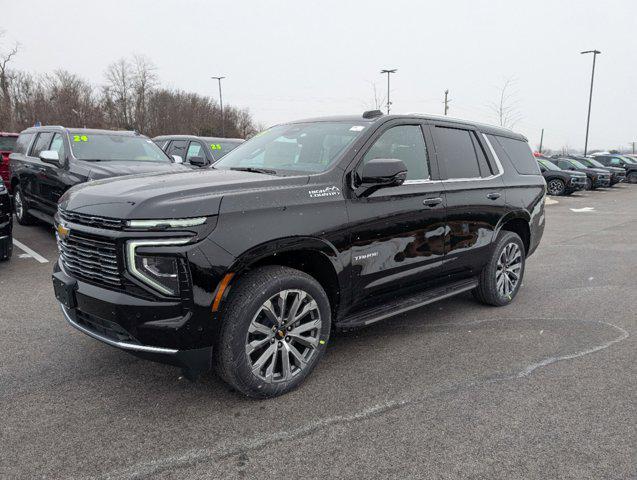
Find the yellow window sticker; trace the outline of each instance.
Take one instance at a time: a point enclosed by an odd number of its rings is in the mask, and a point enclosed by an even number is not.
[[[220,150],[222,149],[221,144],[211,144],[210,146],[212,150]]]
[[[74,142],[86,142],[88,141],[88,137],[85,135],[74,135],[73,138]]]

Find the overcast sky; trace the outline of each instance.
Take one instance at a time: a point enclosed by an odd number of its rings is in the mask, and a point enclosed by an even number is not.
[[[63,67],[100,85],[106,64],[133,53],[146,55],[156,64],[162,84],[217,97],[217,86],[210,75],[224,75],[224,100],[233,105],[250,108],[256,120],[268,124],[312,116],[362,112],[373,104],[372,81],[384,96],[386,79],[378,73],[381,68],[397,68],[391,91],[393,113],[410,112],[442,113],[444,90],[450,89],[450,115],[495,124],[496,118],[488,106],[498,98],[498,87],[508,78],[516,78],[515,89],[522,120],[513,128],[527,136],[534,148],[539,142],[541,128],[545,128],[544,146],[583,148],[592,57],[578,52],[595,48],[603,51],[597,60],[589,148],[619,148],[637,139],[637,0],[599,1],[409,1],[347,0],[175,1],[57,1],[0,0],[1,27],[7,31],[0,49],[18,40],[22,47],[13,67],[43,74]]]

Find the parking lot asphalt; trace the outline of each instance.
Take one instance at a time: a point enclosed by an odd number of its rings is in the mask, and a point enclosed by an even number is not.
[[[231,391],[213,373],[192,384],[176,369],[138,359],[79,333],[66,324],[54,298],[49,273],[58,254],[50,227],[15,227],[15,239],[40,256],[40,260],[16,247],[13,260],[0,266],[0,478],[86,478],[109,479],[148,478],[335,478],[634,479],[637,474],[637,295],[637,185],[622,185],[601,191],[580,193],[546,206],[546,230],[540,248],[528,261],[523,287],[513,305],[501,308],[481,306],[469,294],[446,300],[359,331],[334,335],[324,360],[300,389],[282,397],[263,401],[248,400]]]

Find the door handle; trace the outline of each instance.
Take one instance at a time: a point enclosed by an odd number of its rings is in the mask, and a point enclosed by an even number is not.
[[[492,192],[492,193],[487,194],[487,198],[493,200],[495,200],[501,197],[501,194],[496,192]]]
[[[428,198],[423,200],[423,205],[427,207],[433,207],[438,205],[442,203],[442,198],[438,197],[434,198]]]

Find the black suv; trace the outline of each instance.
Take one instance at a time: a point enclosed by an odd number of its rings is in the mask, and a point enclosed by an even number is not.
[[[62,197],[56,218],[60,257],[54,268],[53,285],[67,322],[91,337],[139,355],[180,366],[192,377],[214,365],[224,380],[246,395],[261,397],[279,395],[297,386],[311,371],[323,355],[333,327],[347,329],[363,326],[469,290],[483,303],[499,306],[511,303],[521,287],[526,258],[534,252],[543,234],[546,185],[525,138],[508,130],[440,117],[401,115],[382,116],[378,111],[361,115],[312,119],[275,126],[239,146],[209,169],[173,174],[110,179],[72,188]]]
[[[187,135],[167,135],[163,136],[154,137],[153,141],[168,154],[178,156],[184,160],[186,164],[196,167],[205,167],[214,163],[245,141],[241,139],[211,137],[202,137]]]
[[[610,185],[612,186],[618,183],[626,181],[626,172],[623,168],[610,166],[606,166],[594,158],[570,155],[566,158],[570,158],[576,160],[581,163],[585,166],[590,168],[594,168],[604,170],[609,172],[611,176],[610,179]]]
[[[587,176],[585,190],[591,190],[602,187],[609,187],[611,174],[605,170],[597,168],[591,168],[574,159],[562,157],[554,157],[549,160],[563,170],[572,171],[576,171],[584,173]]]
[[[564,171],[545,157],[537,158],[540,170],[547,184],[547,194],[558,196],[565,195],[569,195],[576,191],[586,188],[586,174],[575,171]]]
[[[8,260],[11,256],[13,247],[12,232],[12,215],[11,202],[8,190],[0,175],[0,261]]]
[[[637,160],[622,155],[606,154],[596,154],[591,157],[605,166],[619,167],[624,169],[626,173],[626,181],[629,183],[637,183]]]
[[[19,135],[14,152],[10,156],[11,185],[14,197],[14,204],[17,221],[24,225],[31,224],[37,219],[52,223],[59,199],[68,188],[79,183],[97,179],[138,173],[188,171],[189,169],[181,165],[177,165],[156,145],[149,138],[134,132],[117,132],[105,130],[70,129],[59,126],[46,126],[26,129]]]

